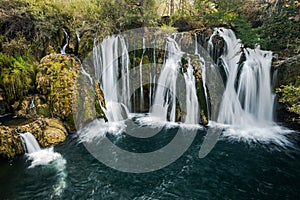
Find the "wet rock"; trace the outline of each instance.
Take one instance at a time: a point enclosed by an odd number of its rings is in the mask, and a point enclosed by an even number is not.
[[[21,140],[19,136],[16,132],[21,133],[28,132],[32,133],[42,147],[46,147],[54,145],[62,142],[66,139],[67,131],[61,121],[57,119],[44,118],[40,118],[32,122],[23,125],[15,126],[0,126],[0,156],[6,158],[12,158],[17,155],[24,153],[24,151]]]
[[[196,81],[196,90],[198,99],[198,103],[201,109],[200,116],[200,123],[204,125],[207,125],[208,123],[208,112],[206,99],[205,94],[205,89],[203,84],[202,73],[202,69],[200,64],[199,59],[196,55],[194,58],[193,56],[191,63],[194,69],[194,74]]]
[[[16,127],[16,130],[21,133],[25,132],[29,132],[33,134],[39,143],[42,147],[45,147],[57,144],[64,141],[65,140],[67,135],[67,131],[61,121],[57,119],[44,118],[42,119],[38,119],[31,123],[24,125]]]

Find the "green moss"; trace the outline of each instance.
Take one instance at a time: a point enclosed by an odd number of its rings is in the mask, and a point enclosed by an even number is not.
[[[26,95],[34,90],[35,74],[35,65],[32,61],[25,60],[21,57],[16,57],[7,55],[0,52],[0,88],[2,88],[3,95],[5,96],[5,102],[8,104],[13,104],[17,100],[22,100]]]
[[[51,54],[41,60],[41,63],[38,68],[39,68],[36,79],[37,81],[37,88],[40,93],[46,96],[46,100],[49,109],[42,107],[37,109],[38,113],[42,115],[47,115],[49,110],[51,117],[58,117],[63,120],[67,118],[71,115],[72,111],[72,95],[74,88],[76,79],[80,69],[79,63],[77,63],[75,59],[70,57],[71,56],[56,54]]]

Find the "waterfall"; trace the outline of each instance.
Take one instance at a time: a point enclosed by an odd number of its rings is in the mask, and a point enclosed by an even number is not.
[[[81,40],[79,31],[77,29],[75,33],[76,35],[78,44],[79,44]]]
[[[35,98],[32,98],[29,108],[30,109],[31,109],[35,108],[34,99]]]
[[[60,196],[63,192],[67,185],[66,179],[67,177],[66,165],[66,161],[60,153],[54,152],[53,147],[48,148],[44,149],[41,149],[37,141],[34,137],[30,132],[26,132],[24,133],[20,133],[21,140],[28,157],[29,160],[31,160],[31,165],[27,168],[33,168],[40,165],[48,165],[52,167],[56,170],[56,175],[55,175],[57,179],[56,183],[53,186],[53,191],[51,196]]]
[[[182,53],[178,45],[175,40],[170,37],[167,40],[167,47],[166,49],[168,54],[161,73],[158,79],[156,92],[153,107],[152,105],[151,115],[157,117],[162,118],[162,120],[167,121],[167,113],[170,104],[171,110],[170,117],[169,121],[175,122],[176,114],[176,86],[179,64],[180,60],[181,62]]]
[[[197,124],[199,121],[199,107],[198,102],[195,85],[196,85],[195,76],[194,78],[193,71],[194,71],[192,66],[190,62],[190,57],[188,60],[188,68],[186,73],[184,73],[184,77],[186,85],[186,109],[187,113],[186,116],[185,123],[190,124]]]
[[[274,96],[271,87],[271,72],[272,52],[268,51],[263,51],[258,48],[253,49],[245,48],[242,45],[231,30],[221,28],[214,31],[222,37],[223,37],[226,43],[226,48],[225,52],[221,57],[227,77],[227,83],[223,98],[221,105],[221,109],[218,118],[218,122],[228,124],[247,126],[264,126],[272,123]]]
[[[63,29],[65,36],[66,43],[65,44],[61,50],[61,54],[66,54],[66,49],[68,45],[69,41],[69,36],[65,29]]]
[[[143,83],[143,60],[146,48],[145,50],[145,39],[143,36],[142,43],[142,50],[143,50],[139,66],[139,70],[140,74],[139,73],[140,83],[140,109],[143,110],[144,108],[144,98]]]
[[[26,133],[21,133],[20,135],[22,142],[23,145],[26,152],[27,153],[33,153],[41,150],[41,149],[37,141],[34,137],[30,132],[24,132]]]
[[[104,111],[109,121],[120,121],[126,119],[128,114],[128,110],[131,106],[129,101],[130,97],[129,72],[129,57],[126,45],[125,39],[120,36],[114,36],[104,40],[100,45],[94,46],[93,53],[95,77],[100,81],[103,92],[105,97],[106,109],[102,108]],[[119,75],[119,69],[122,74],[121,81]],[[121,57],[121,63],[118,62]]]
[[[175,41],[177,34],[174,34],[164,39],[166,43],[164,59],[159,76],[156,80],[157,70],[157,63],[143,66],[143,59],[146,55],[146,50],[147,46],[145,37],[142,38],[142,47],[141,58],[137,67],[130,70],[130,65],[128,49],[128,44],[125,36],[114,36],[107,38],[100,44],[94,43],[93,58],[95,78],[99,80],[105,97],[106,109],[102,108],[110,122],[126,120],[130,111],[137,111],[133,109],[139,108],[140,112],[149,111],[150,116],[159,118],[164,121],[169,121],[173,122],[177,121],[179,109],[186,110],[183,114],[182,119],[183,122],[193,124],[199,122],[199,107],[196,92],[196,88],[195,78],[193,74],[193,67],[190,62],[185,73],[181,72],[183,67],[181,63],[184,53],[181,49],[180,45],[184,35],[180,33],[179,42]],[[178,107],[178,97],[184,95],[184,101],[189,102],[182,105],[183,107]],[[153,59],[156,63],[155,52],[156,38],[152,41],[151,46],[153,49]],[[148,110],[145,103],[145,97],[149,97],[149,106]],[[136,102],[140,102],[137,108],[131,104]],[[145,83],[149,85],[149,88],[143,89]],[[183,84],[177,84],[181,77]],[[184,59],[190,60],[189,55],[185,54],[188,57]],[[182,95],[177,92],[182,89]],[[135,93],[135,88],[138,88],[137,93]],[[133,95],[133,101],[131,98],[131,92]],[[148,96],[144,93],[148,91]]]
[[[142,37],[142,47],[141,58],[137,66],[131,73],[128,49],[128,38],[125,36],[114,36],[107,38],[98,46],[95,41],[93,52],[94,67],[95,77],[100,81],[107,107],[104,111],[109,121],[119,121],[127,119],[129,111],[139,111],[133,109],[140,108],[140,112],[144,112],[146,108],[145,99],[146,95],[145,92],[148,91],[149,101],[149,110],[150,116],[160,118],[161,120],[175,122],[180,116],[182,121],[186,123],[198,123],[201,110],[197,100],[196,83],[194,75],[194,69],[191,63],[191,56],[180,49],[184,44],[184,33],[170,35],[164,39],[165,41],[164,57],[158,78],[156,79],[156,70],[153,74],[151,70],[147,70],[143,64],[143,59],[146,55],[146,37]],[[226,124],[240,125],[245,124],[272,123],[272,118],[274,95],[271,88],[271,80],[270,71],[272,56],[272,52],[255,49],[243,48],[242,44],[232,31],[224,28],[216,28],[208,42],[208,49],[212,54],[216,50],[213,46],[213,40],[216,35],[225,41],[224,50],[221,56],[216,59],[220,62],[217,66],[201,46],[197,45],[197,35],[195,35],[194,54],[198,56],[202,72],[203,90],[206,102],[210,102],[208,114],[211,120]],[[186,71],[182,65],[182,59],[188,60]],[[183,94],[186,104],[180,105],[179,99]],[[149,90],[144,89],[144,80],[150,83]],[[224,72],[225,80],[223,81],[219,71],[221,67]],[[154,47],[154,55],[153,59],[155,62],[155,38],[152,42]],[[132,106],[131,103],[140,102],[138,106]],[[180,82],[180,75],[183,75],[183,82]],[[132,102],[131,96],[131,92],[135,98]],[[135,88],[139,88],[138,92],[135,94]],[[154,82],[156,87],[151,87]],[[178,112],[182,112],[179,117]]]

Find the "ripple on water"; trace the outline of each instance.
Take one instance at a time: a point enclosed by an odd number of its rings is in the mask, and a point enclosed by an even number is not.
[[[33,168],[41,167],[45,169],[43,170],[48,170],[52,171],[48,168],[54,169],[55,170],[54,174],[55,180],[56,178],[55,184],[52,185],[52,191],[50,195],[50,198],[61,196],[64,190],[67,186],[66,180],[67,176],[66,164],[67,162],[62,156],[60,153],[54,152],[53,146],[49,148],[44,149],[29,154],[25,154],[28,156],[28,159],[31,163],[29,167],[28,166],[28,170],[37,170]],[[41,177],[46,179],[48,178],[51,179],[51,177]]]

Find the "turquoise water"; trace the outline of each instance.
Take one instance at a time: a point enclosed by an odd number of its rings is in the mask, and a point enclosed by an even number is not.
[[[272,143],[267,144],[240,142],[221,137],[210,153],[201,160],[198,156],[207,129],[199,129],[191,146],[178,160],[166,167],[156,171],[147,173],[125,173],[110,168],[100,162],[89,153],[79,139],[78,134],[70,135],[64,143],[55,146],[54,151],[62,155],[48,164],[33,166],[27,155],[20,156],[9,162],[0,162],[0,199],[297,199],[300,195],[300,164],[299,143],[290,136],[291,145],[283,147]],[[158,149],[167,144],[175,136],[177,128],[165,128],[157,135],[142,141],[142,139],[134,139],[124,133],[118,136],[110,135],[109,138],[116,144],[125,149],[143,152]]]

